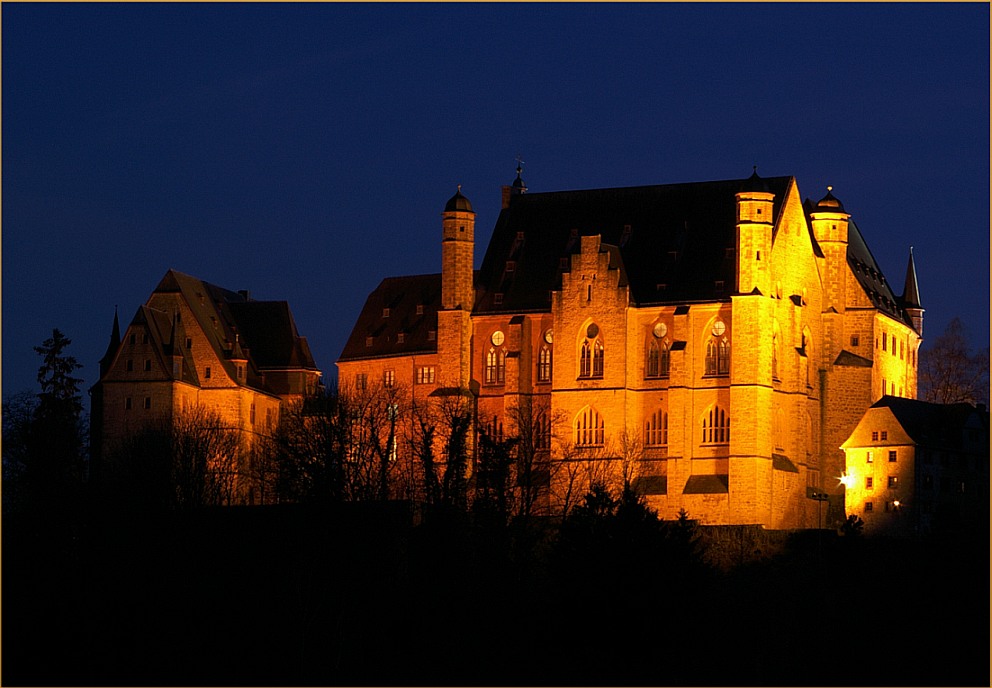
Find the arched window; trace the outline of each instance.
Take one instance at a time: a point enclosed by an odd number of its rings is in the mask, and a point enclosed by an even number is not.
[[[579,378],[602,378],[604,371],[604,346],[599,336],[599,327],[593,322],[587,328],[585,337],[582,342],[580,349],[580,361]]]
[[[552,360],[552,353],[551,348],[547,345],[542,345],[539,355],[537,377],[539,382],[551,382]]]
[[[647,352],[646,373],[646,377],[652,378],[660,376],[660,348],[657,340],[652,339],[649,343]]]
[[[645,427],[644,438],[645,446],[667,446],[668,442],[668,414],[663,410],[658,410],[645,420]]]
[[[725,444],[730,442],[730,415],[723,409],[718,406],[714,405],[704,414],[702,422],[702,443],[707,444]]]
[[[503,348],[490,347],[486,355],[485,374],[485,380],[486,384],[503,384],[505,380],[505,362],[506,354]]]
[[[483,432],[492,440],[498,442],[503,441],[503,425],[501,420],[498,416],[494,415],[489,422],[484,425]]]
[[[707,344],[706,355],[706,366],[705,364],[706,375],[716,375],[720,376],[729,374],[730,346],[729,340],[725,337],[711,337]]]
[[[577,446],[600,446],[604,444],[605,432],[605,427],[602,418],[594,408],[587,406],[576,416],[575,423],[575,442]]]
[[[778,339],[778,334],[777,332],[773,334],[772,341],[772,378],[775,380],[779,380],[779,372]]]
[[[670,348],[667,339],[663,340],[651,339],[648,345],[646,367],[646,377],[653,378],[660,378],[668,377],[670,368]]]
[[[546,449],[550,448],[551,432],[551,427],[547,412],[541,410],[536,416],[534,422],[534,445],[536,449]]]

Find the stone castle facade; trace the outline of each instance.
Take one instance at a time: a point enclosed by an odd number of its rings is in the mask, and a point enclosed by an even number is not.
[[[286,301],[257,301],[246,292],[233,292],[170,269],[122,333],[115,313],[110,344],[100,364],[100,379],[91,390],[91,444],[94,470],[98,472],[130,438],[157,424],[169,423],[193,409],[206,410],[225,428],[236,433],[241,450],[249,448],[259,437],[269,435],[278,423],[280,412],[286,405],[298,402],[320,385],[320,375],[305,338],[300,336]],[[245,483],[234,486],[234,502],[252,502],[251,486]]]
[[[803,200],[794,177],[759,178],[596,190],[528,193],[518,170],[515,182],[504,188],[502,205],[480,269],[473,269],[476,212],[459,187],[442,212],[442,273],[385,279],[370,295],[337,364],[341,386],[393,386],[416,405],[448,389],[471,397],[476,431],[497,438],[521,435],[522,409],[536,432],[535,446],[546,465],[546,497],[550,506],[571,466],[606,467],[606,474],[627,479],[666,520],[684,510],[704,524],[759,524],[771,528],[813,527],[819,518],[814,493],[830,495],[827,522],[844,518],[844,453],[841,447],[868,408],[885,394],[915,399],[923,317],[911,253],[903,292],[897,296],[882,273],[854,220],[830,189],[820,201]]]

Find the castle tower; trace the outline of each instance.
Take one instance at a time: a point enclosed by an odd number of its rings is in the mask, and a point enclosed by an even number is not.
[[[814,236],[823,251],[826,262],[823,281],[824,297],[823,308],[825,312],[833,308],[835,313],[843,313],[846,308],[846,285],[848,230],[848,222],[851,216],[845,211],[841,202],[832,195],[832,186],[827,186],[827,193],[816,205],[810,213]]]
[[[442,215],[442,285],[441,308],[438,313],[438,349],[441,379],[445,385],[468,389],[471,372],[471,312],[474,305],[474,232],[475,214],[469,201],[462,193],[460,185],[455,195],[448,200]]]
[[[751,293],[756,289],[763,295],[767,296],[771,293],[770,262],[774,194],[770,193],[766,182],[758,176],[755,168],[754,173],[742,186],[741,191],[736,194],[737,210],[737,221],[738,293],[745,294]]]
[[[924,310],[921,306],[912,247],[910,247],[909,259],[907,269],[905,285],[903,294],[900,300],[903,307],[912,320],[913,326],[917,333],[921,338],[923,334],[923,316]]]
[[[516,178],[511,185],[502,187],[502,209],[509,207],[511,201],[514,196],[526,194],[527,188],[521,177],[522,171],[522,161],[518,160],[518,165],[516,169]]]

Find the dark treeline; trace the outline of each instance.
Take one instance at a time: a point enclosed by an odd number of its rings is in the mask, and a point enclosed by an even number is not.
[[[555,425],[542,409],[516,408],[512,432],[472,435],[466,398],[455,394],[418,407],[401,403],[401,390],[334,391],[306,400],[249,443],[204,409],[191,409],[167,424],[150,424],[116,449],[95,479],[87,476],[85,425],[67,339],[57,331],[39,348],[41,393],[4,401],[3,633],[2,683],[17,685],[988,685],[988,531],[917,540],[866,539],[855,519],[839,529],[786,534],[753,527],[701,527],[684,511],[677,520],[660,520],[635,490],[638,443],[628,437],[610,452],[619,458],[563,462],[560,476],[542,463]]]

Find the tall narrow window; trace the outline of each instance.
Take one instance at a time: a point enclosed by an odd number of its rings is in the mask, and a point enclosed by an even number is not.
[[[580,348],[580,363],[579,378],[602,377],[604,372],[604,346],[599,338],[599,326],[593,323],[587,327],[586,334]]]
[[[772,340],[772,376],[773,380],[780,380],[779,373],[778,338],[778,333],[774,333]]]
[[[534,430],[535,436],[534,440],[535,448],[540,449],[546,449],[550,448],[551,432],[551,428],[548,414],[544,411],[540,411],[537,415],[534,422]]]
[[[645,427],[644,440],[646,446],[667,446],[668,442],[668,414],[663,410],[658,410],[645,420]]]
[[[649,343],[647,354],[646,371],[646,377],[652,378],[660,376],[660,348],[657,340],[652,339]]]
[[[729,374],[730,344],[727,338],[717,338],[715,337],[710,339],[707,344],[705,369],[707,375],[717,375],[721,376]]]
[[[538,382],[550,382],[551,378],[552,364],[552,352],[550,347],[546,345],[542,345],[539,355],[538,368]]]
[[[605,428],[603,420],[596,410],[588,406],[578,413],[575,423],[575,440],[577,446],[600,446],[604,444],[605,434]]]
[[[708,410],[703,418],[702,425],[702,442],[705,444],[725,444],[730,442],[730,415],[723,409],[715,405]]]
[[[505,350],[501,347],[490,347],[486,355],[485,370],[485,382],[488,384],[502,384],[505,380]]]
[[[604,373],[604,348],[602,342],[597,339],[594,344],[593,349],[593,369],[592,373],[593,377],[602,377]]]
[[[394,386],[395,382],[395,371],[391,369],[384,371],[383,383],[385,387],[389,388]]]

